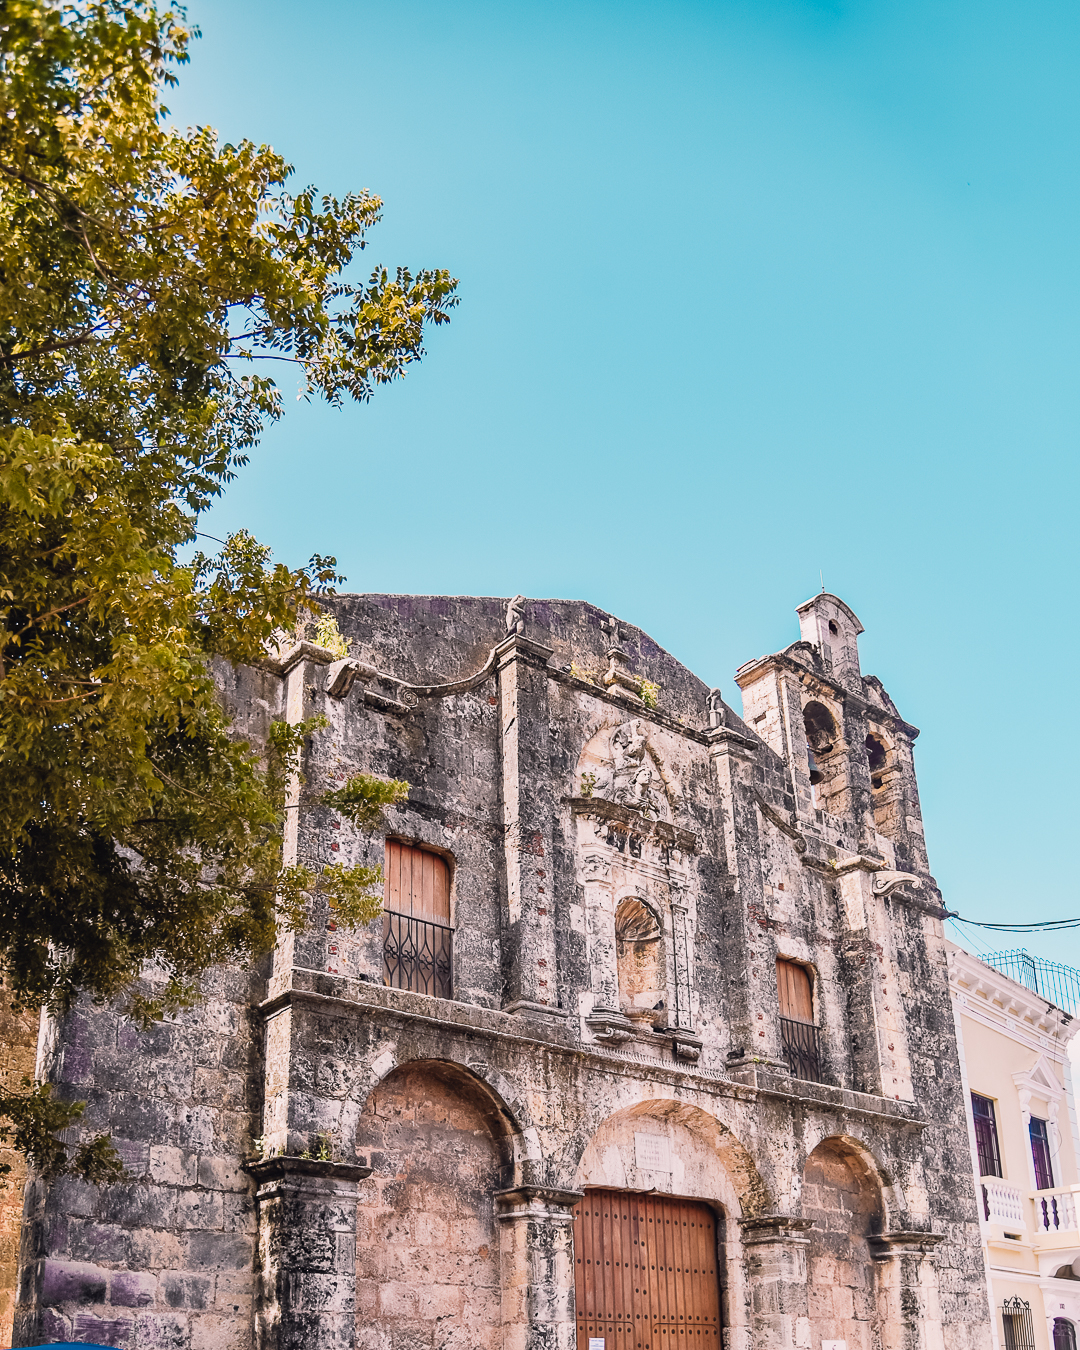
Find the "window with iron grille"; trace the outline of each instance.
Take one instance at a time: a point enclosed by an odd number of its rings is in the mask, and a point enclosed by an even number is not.
[[[781,1045],[785,1060],[793,1077],[816,1082],[823,1081],[819,1036],[819,1030],[814,1021],[811,977],[807,969],[800,964],[779,958],[776,963],[777,984],[779,997]]]
[[[1002,1176],[994,1101],[972,1091],[971,1096],[980,1176]]]
[[[1030,1303],[1017,1297],[1003,1301],[1002,1314],[1004,1336],[1004,1350],[1035,1350],[1034,1331]]]
[[[430,851],[395,840],[387,840],[384,870],[384,906],[383,925],[384,985],[445,998],[453,997],[453,933],[450,904],[450,869],[444,858]]]
[[[1029,1129],[1036,1181],[1036,1189],[1041,1190],[1052,1189],[1054,1185],[1053,1172],[1047,1124],[1045,1120],[1034,1117],[1030,1117]]]

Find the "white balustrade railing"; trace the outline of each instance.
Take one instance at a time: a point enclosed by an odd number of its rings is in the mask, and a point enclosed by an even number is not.
[[[1017,1187],[999,1177],[985,1176],[981,1178],[984,1218],[991,1223],[1004,1225],[1010,1227],[1026,1227],[1024,1212],[1024,1193]]]
[[[1056,1188],[1038,1191],[1033,1194],[1036,1232],[1043,1234],[1076,1233],[1078,1229],[1076,1196],[1071,1188]]]

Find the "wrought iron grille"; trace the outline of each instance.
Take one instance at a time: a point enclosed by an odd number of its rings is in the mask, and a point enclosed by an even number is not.
[[[814,1082],[823,1082],[820,1050],[819,1031],[815,1025],[780,1016],[781,1041],[784,1058],[793,1077]]]
[[[453,930],[445,925],[390,911],[384,911],[383,921],[384,955],[384,984],[391,987],[447,998],[452,998],[452,946]]]
[[[981,956],[981,960],[1002,974],[1020,983],[1060,1009],[1074,1015],[1080,1015],[1080,970],[1030,955],[1025,949],[1015,949]]]
[[[1005,1300],[1002,1306],[1002,1314],[1005,1350],[1035,1350],[1035,1342],[1031,1310],[1028,1302],[1018,1296]]]

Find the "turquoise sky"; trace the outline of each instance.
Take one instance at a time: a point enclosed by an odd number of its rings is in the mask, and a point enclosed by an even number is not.
[[[289,411],[203,528],[249,527],[287,562],[334,551],[354,590],[583,597],[641,626],[739,707],[734,668],[799,636],[794,607],[825,582],[861,616],[863,671],[880,675],[906,717],[923,729],[916,749],[932,865],[950,906],[971,917],[1013,922],[1080,914],[1075,864],[1080,746],[1070,682],[1076,677],[1077,433],[1080,422],[1080,8],[1063,0],[670,0],[305,0],[196,0],[189,12],[205,33],[170,103],[178,120],[273,144],[296,165],[296,182],[336,192],[367,187],[386,201],[365,260],[450,268],[461,280],[462,307],[413,374],[367,407],[325,410],[289,400]],[[1076,933],[1026,946],[1080,965]],[[1024,942],[983,935],[985,949]]]

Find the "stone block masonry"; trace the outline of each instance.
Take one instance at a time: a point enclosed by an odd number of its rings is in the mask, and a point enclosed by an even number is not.
[[[859,622],[839,598],[821,594],[800,608],[801,640],[739,669],[744,718],[643,633],[582,602],[348,595],[332,601],[349,658],[301,642],[258,670],[218,669],[223,700],[256,745],[272,720],[324,715],[330,726],[310,739],[286,842],[290,859],[380,864],[389,843],[416,881],[394,891],[394,915],[346,934],[316,892],[305,931],[285,940],[258,970],[214,972],[199,1007],[141,1034],[111,1012],[83,1007],[42,1034],[38,1072],[89,1103],[86,1128],[114,1131],[131,1179],[102,1193],[67,1182],[26,1186],[15,1344],[72,1337],[139,1350],[590,1350],[660,1350],[693,1336],[721,1350],[940,1350],[987,1350],[991,1342],[937,888],[927,868],[910,726],[858,660]],[[359,771],[408,780],[411,792],[375,836],[359,835],[320,802],[320,793]],[[716,1224],[716,1262],[690,1260],[675,1206],[617,1204],[624,1193],[696,1201]],[[598,1208],[584,1246],[582,1215],[591,1194],[606,1196],[623,1245],[607,1249]]]

